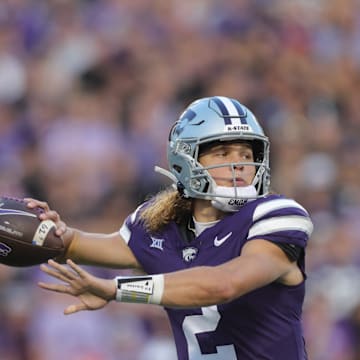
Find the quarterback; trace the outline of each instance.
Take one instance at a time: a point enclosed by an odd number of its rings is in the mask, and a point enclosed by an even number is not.
[[[308,212],[296,201],[270,191],[269,142],[253,113],[237,100],[222,96],[198,99],[188,106],[170,130],[167,151],[169,169],[156,169],[173,180],[173,185],[139,206],[124,222],[118,232],[110,234],[87,233],[66,225],[55,210],[51,210],[47,203],[32,199],[26,200],[29,207],[41,206],[45,212],[39,217],[53,220],[57,225],[57,234],[63,237],[67,250],[59,262],[52,260],[41,266],[42,271],[63,282],[50,283],[40,282],[39,286],[47,290],[71,294],[79,300],[65,309],[65,314],[101,308],[111,301],[156,304],[164,307],[168,315],[180,360],[307,360],[302,328],[302,307],[304,298],[305,266],[305,249],[313,228]],[[145,275],[103,279],[92,275],[76,264],[140,269]]]

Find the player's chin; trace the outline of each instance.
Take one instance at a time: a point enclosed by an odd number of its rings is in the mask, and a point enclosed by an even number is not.
[[[235,186],[238,187],[245,187],[249,185],[249,184],[244,181],[235,181]]]

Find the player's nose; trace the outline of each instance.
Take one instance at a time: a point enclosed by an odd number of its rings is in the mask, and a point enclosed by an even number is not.
[[[241,158],[236,158],[235,160],[234,158],[233,165],[233,169],[236,170],[244,170],[245,164],[241,162]]]

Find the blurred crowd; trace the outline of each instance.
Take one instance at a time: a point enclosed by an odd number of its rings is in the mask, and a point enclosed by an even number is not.
[[[310,360],[360,360],[360,174],[360,2],[356,0],[198,0],[191,1],[157,0],[1,0],[0,5],[0,194],[46,200],[70,225],[91,231],[116,232],[126,216],[147,196],[168,185],[167,180],[153,171],[154,164],[166,167],[166,142],[169,129],[184,107],[197,97],[221,95],[237,98],[255,112],[271,140],[272,187],[275,191],[296,199],[311,212],[316,227],[307,251],[307,295],[304,310],[305,335]],[[167,360],[175,358],[171,332],[163,310],[155,306],[112,304],[101,311],[65,316],[61,312],[72,299],[46,293],[35,285],[42,276],[37,266],[23,269],[0,266],[0,360]],[[112,277],[120,271],[91,268],[96,274]]]

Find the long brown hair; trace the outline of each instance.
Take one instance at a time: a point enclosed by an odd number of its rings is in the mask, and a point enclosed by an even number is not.
[[[170,187],[161,191],[149,199],[149,205],[141,212],[140,219],[144,224],[145,228],[152,234],[160,232],[162,229],[172,221],[174,221],[179,224],[185,222],[191,216],[192,204],[192,200],[183,198],[178,191]]]

